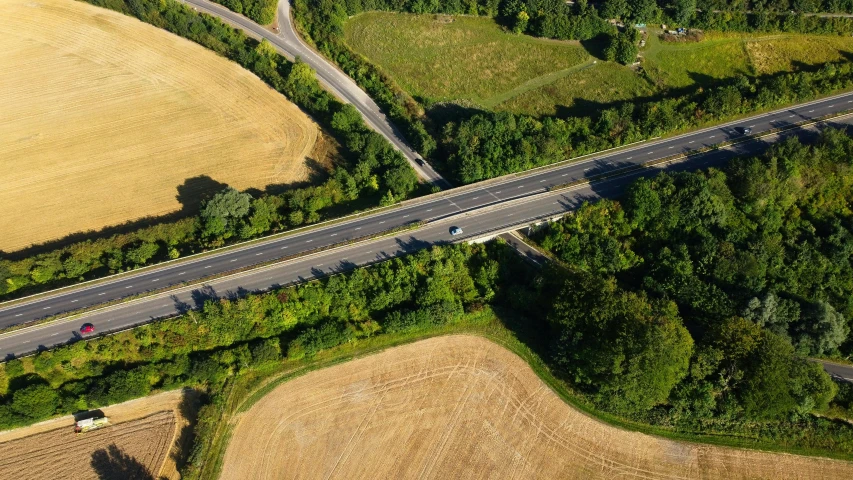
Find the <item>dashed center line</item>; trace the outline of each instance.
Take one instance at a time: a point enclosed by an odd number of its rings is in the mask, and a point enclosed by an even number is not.
[[[105,295],[105,292],[101,293],[99,293],[99,296]]]
[[[205,269],[213,267],[211,266],[213,265],[209,265],[204,267]]]
[[[475,197],[473,197],[473,200],[475,200],[479,199],[479,196]]]
[[[52,308],[49,306],[45,307],[43,307],[43,310],[46,310]]]
[[[359,227],[355,228],[355,230],[359,230],[363,228],[362,227]]]
[[[183,275],[187,272],[183,271],[185,272],[181,272],[177,275]]]
[[[306,243],[310,243],[314,240],[307,240]]]
[[[155,279],[153,279],[152,282],[156,282],[159,281],[159,278]]]
[[[378,223],[382,224],[386,223],[386,221],[382,220],[384,221],[381,221]]]
[[[695,142],[695,141],[692,140],[687,143],[691,144]]]
[[[540,180],[540,183],[543,183],[547,180]]]
[[[334,236],[339,235],[336,233],[332,233],[334,234],[329,235],[333,237]]]
[[[280,248],[283,249],[281,250],[286,249],[288,248],[288,246],[284,246]]]
[[[434,209],[428,209],[425,211],[430,212]]]
[[[562,173],[561,177],[564,177],[568,175],[567,173],[563,174]]]
[[[406,218],[410,216],[411,215],[406,214],[408,215],[404,215],[403,218]]]
[[[814,112],[814,109],[810,110],[807,112],[810,113]]]
[[[79,301],[78,299],[74,299],[76,300],[72,300],[71,303],[75,303]]]
[[[259,256],[263,254],[263,252],[258,252],[260,253],[256,253],[255,256]]]
[[[19,317],[23,315],[24,314],[16,314],[15,317]]]
[[[132,285],[128,286],[126,286],[125,289],[126,289],[132,288]]]

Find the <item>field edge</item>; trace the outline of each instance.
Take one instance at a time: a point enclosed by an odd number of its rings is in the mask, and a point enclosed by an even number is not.
[[[226,450],[239,415],[250,408],[268,393],[282,384],[311,372],[382,352],[388,349],[439,336],[462,335],[478,336],[508,350],[523,360],[533,371],[563,402],[595,420],[600,421],[611,427],[693,444],[707,444],[732,448],[853,461],[853,455],[802,448],[789,448],[766,442],[728,435],[696,434],[677,432],[647,424],[631,421],[597,409],[572,391],[570,387],[556,376],[538,354],[517,338],[516,334],[504,325],[496,313],[489,308],[481,312],[467,315],[461,322],[431,330],[382,335],[366,339],[359,345],[351,344],[334,347],[318,354],[318,358],[300,366],[298,361],[286,361],[274,368],[268,368],[265,373],[247,380],[257,382],[241,386],[238,379],[231,385],[224,402],[225,408],[211,439],[210,457],[205,460],[200,478],[213,480],[219,478]]]

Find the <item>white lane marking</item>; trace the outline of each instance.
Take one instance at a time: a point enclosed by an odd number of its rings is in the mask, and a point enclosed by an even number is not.
[[[15,317],[23,316],[22,315],[22,314],[16,314]]]
[[[668,149],[672,149],[675,147],[673,146],[669,146]]]
[[[383,224],[387,221],[381,221],[378,223]]]
[[[708,138],[715,138],[715,135],[712,135]]]
[[[810,110],[807,112],[810,113],[814,112],[814,109]]]
[[[48,306],[47,307],[43,307],[43,310],[49,309],[52,307]]]
[[[258,252],[260,253],[256,253],[255,256],[259,256],[263,254],[263,252]]]
[[[173,305],[170,304],[166,304],[161,306],[165,307],[169,307]]]
[[[155,278],[157,279],[153,279],[152,282],[156,282],[159,281],[159,278]]]
[[[497,191],[494,193],[498,194],[502,192],[501,191]]]
[[[237,259],[233,259],[228,263],[232,263],[237,261]]]
[[[60,333],[56,332],[58,333],[51,334],[51,336],[56,336]]]
[[[317,267],[320,267],[324,265],[325,264],[318,264]]]
[[[307,240],[306,243],[310,243],[314,240]]]
[[[473,200],[475,200],[479,199],[479,196],[475,197],[473,197]]]
[[[792,115],[794,114],[790,115],[789,114],[789,118],[792,118],[796,116],[797,115]]]
[[[332,233],[334,234],[329,235],[333,237],[334,236],[339,235],[336,233]]]
[[[632,156],[630,157],[626,158],[629,160],[630,160],[634,157]]]
[[[128,286],[126,286],[125,289],[126,289],[132,288],[132,285]]]
[[[833,105],[829,105],[829,108],[833,108],[835,106]]]
[[[524,187],[524,185],[521,185],[516,188],[520,188],[519,189]]]
[[[584,169],[584,173],[585,172],[591,169],[591,167],[589,168]]]
[[[566,174],[562,174],[561,177],[564,177],[568,175],[567,172]]]
[[[79,301],[78,299],[74,299],[76,300],[72,300],[71,303],[75,303]]]
[[[99,296],[105,295],[105,292],[101,293],[99,293]]]
[[[649,155],[655,153],[652,151],[646,153],[649,154]]]
[[[404,215],[403,218],[405,218],[409,217],[408,213],[407,215]]]
[[[695,142],[696,141],[692,141],[692,140],[687,143],[691,144]]]
[[[543,183],[547,180],[540,180],[540,183]]]
[[[204,267],[205,269],[213,267],[211,266],[213,265],[209,265]]]
[[[284,246],[280,248],[283,249],[281,250],[286,249],[288,248],[288,246]]]
[[[355,230],[359,230],[363,228],[362,227],[359,227],[355,228]]]
[[[186,273],[185,270],[184,272],[181,272],[177,275],[182,275]]]
[[[434,209],[428,209],[425,211],[430,212]]]

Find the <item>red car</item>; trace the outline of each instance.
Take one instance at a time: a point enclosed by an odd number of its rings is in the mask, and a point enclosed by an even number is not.
[[[95,326],[89,323],[85,323],[80,329],[80,333],[83,334],[93,333],[95,330]]]

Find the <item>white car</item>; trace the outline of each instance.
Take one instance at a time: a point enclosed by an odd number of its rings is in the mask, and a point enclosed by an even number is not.
[[[451,235],[458,235],[463,233],[463,231],[461,228],[457,227],[453,227],[450,231]]]

